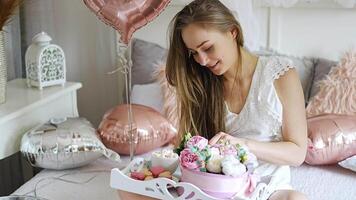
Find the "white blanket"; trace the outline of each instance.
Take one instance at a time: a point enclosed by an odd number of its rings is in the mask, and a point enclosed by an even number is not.
[[[13,193],[15,195],[34,195],[34,189],[37,183],[37,196],[51,200],[100,200],[119,200],[117,193],[114,189],[110,188],[110,170],[115,167],[122,168],[124,164],[128,162],[128,157],[123,157],[124,162],[120,164],[112,162],[102,156],[96,161],[86,166],[77,169],[56,171],[52,170],[43,170]],[[297,168],[291,168],[292,176],[292,186],[297,190],[307,194],[309,200],[323,200],[327,199],[338,200],[354,200],[356,196],[356,173],[342,168],[338,166],[310,166],[305,164]]]

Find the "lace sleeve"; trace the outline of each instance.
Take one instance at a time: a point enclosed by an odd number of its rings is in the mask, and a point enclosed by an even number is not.
[[[272,57],[267,64],[267,68],[269,71],[269,78],[270,76],[272,80],[278,79],[286,73],[289,69],[294,68],[293,62],[289,59],[281,57]]]
[[[276,130],[278,130],[282,124],[282,112],[283,108],[273,84],[275,80],[279,78],[286,73],[289,69],[294,68],[293,62],[287,58],[279,57],[269,57],[265,59],[264,65],[261,76],[260,86],[258,94],[258,98],[261,103],[261,108],[267,113],[270,118],[265,120],[272,122],[268,124],[270,124],[275,133],[280,132]]]

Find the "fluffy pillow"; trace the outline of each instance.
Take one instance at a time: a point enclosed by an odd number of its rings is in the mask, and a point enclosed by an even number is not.
[[[131,55],[132,63],[132,85],[139,84],[145,84],[154,82],[154,77],[153,77],[156,66],[166,62],[167,51],[168,50],[164,48],[154,43],[153,43],[138,39],[134,39],[132,42],[132,57]]]
[[[356,155],[339,162],[338,164],[344,168],[349,169],[355,172],[356,172]]]
[[[310,88],[309,100],[319,92],[319,85],[321,80],[325,79],[325,78],[330,71],[332,67],[337,65],[337,62],[322,58],[318,58],[320,59],[315,59],[315,64],[313,76],[311,90]]]
[[[149,84],[135,85],[133,86],[131,94],[131,102],[134,104],[138,104],[147,106],[153,108],[157,111],[163,114],[163,98],[160,85],[158,82],[154,82]]]
[[[308,119],[308,147],[305,162],[312,165],[333,164],[345,159],[356,154],[356,116],[337,115],[331,114],[322,115],[311,118]]]
[[[307,107],[307,113],[308,117],[326,113],[342,114],[355,115],[356,113],[356,51],[354,50],[346,53],[339,64],[331,70],[324,80],[320,82],[320,91],[312,98]]]
[[[156,78],[160,85],[162,94],[163,96],[163,115],[176,127],[178,127],[178,113],[177,104],[176,93],[175,88],[169,85],[165,74],[165,65],[163,65],[157,67],[155,73],[154,73]]]
[[[132,106],[133,120],[136,126],[137,133],[135,136],[135,154],[142,154],[162,146],[170,142],[175,137],[177,132],[170,122],[154,109],[146,106],[133,104]],[[129,108],[127,104],[122,104],[106,112],[100,125],[99,124],[98,132],[105,146],[121,154],[130,155],[130,139],[127,112]]]

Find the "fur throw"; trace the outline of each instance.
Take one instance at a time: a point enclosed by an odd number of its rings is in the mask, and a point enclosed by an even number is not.
[[[331,70],[324,80],[319,82],[320,91],[312,98],[307,107],[307,116],[310,117],[322,114],[330,113],[337,114],[356,115],[356,50],[351,50],[345,54],[338,65]]]

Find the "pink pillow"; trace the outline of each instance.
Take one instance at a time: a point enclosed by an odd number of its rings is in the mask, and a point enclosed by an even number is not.
[[[135,154],[141,154],[155,149],[168,143],[176,136],[177,132],[170,122],[166,119],[158,112],[152,108],[142,105],[132,104],[133,120],[135,122],[137,130],[137,137],[135,137],[137,142],[135,149]],[[121,154],[129,155],[130,151],[129,139],[129,135],[127,131],[128,123],[128,118],[127,114],[128,106],[127,104],[122,104],[106,112],[101,123],[99,124],[98,132],[105,146]]]
[[[178,113],[177,106],[176,91],[174,87],[170,86],[167,80],[165,72],[165,65],[161,65],[163,66],[158,66],[156,72],[155,70],[155,74],[156,78],[160,85],[162,91],[163,97],[163,114],[177,129],[178,127]]]
[[[308,148],[306,157],[305,162],[311,165],[333,164],[345,159],[356,154],[356,116],[352,116],[329,114],[313,117],[308,119]]]
[[[339,64],[331,70],[327,76],[320,83],[320,91],[312,98],[307,107],[307,116],[309,117],[327,113],[339,114],[356,115],[356,50],[354,50],[346,53]]]

